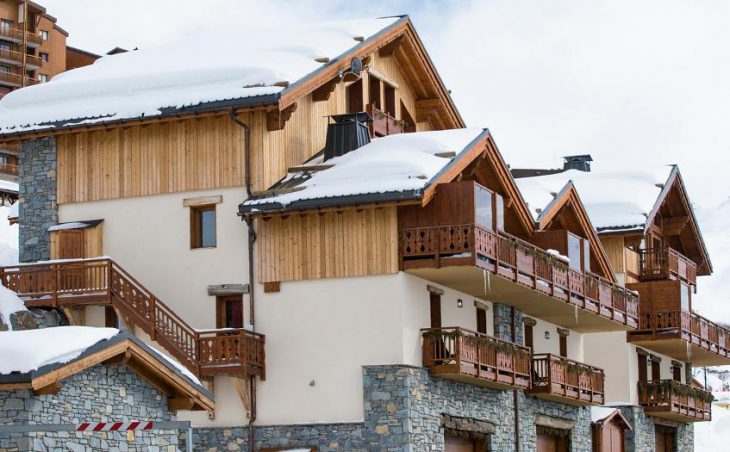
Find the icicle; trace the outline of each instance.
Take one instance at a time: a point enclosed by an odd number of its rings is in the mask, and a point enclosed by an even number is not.
[[[483,276],[484,290],[484,294],[486,295],[491,291],[491,287],[490,274],[487,270],[483,269]]]
[[[578,324],[578,306],[576,305],[574,305],[574,315],[576,324]]]
[[[687,355],[687,362],[690,363],[691,363],[692,359],[691,343],[687,341],[686,343]]]

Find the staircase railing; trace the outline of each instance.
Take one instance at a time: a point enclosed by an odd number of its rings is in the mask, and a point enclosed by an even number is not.
[[[109,257],[94,259],[62,260],[25,264],[0,268],[0,281],[4,286],[18,294],[28,306],[62,308],[89,305],[112,305],[120,314],[129,327],[138,327],[199,377],[220,374],[240,374],[265,376],[264,335],[242,329],[215,329],[200,331],[195,330],[149,290]]]

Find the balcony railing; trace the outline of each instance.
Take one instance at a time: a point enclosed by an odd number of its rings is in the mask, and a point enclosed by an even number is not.
[[[40,67],[42,64],[42,60],[40,57],[33,55],[25,54],[21,52],[5,49],[0,49],[0,59],[14,62],[18,64],[18,65],[22,65],[25,57],[25,64]]]
[[[367,107],[367,112],[371,114],[372,120],[371,126],[373,136],[385,136],[395,134],[404,133],[404,122],[377,108],[372,104]]]
[[[724,357],[730,357],[730,331],[726,328],[715,323],[693,312],[679,311],[659,311],[655,312],[643,313],[640,316],[639,329],[629,333],[629,340],[642,340],[682,339],[696,346]]]
[[[530,349],[510,342],[503,341],[480,333],[457,327],[429,329],[422,330],[423,338],[423,366],[429,368],[432,374],[489,387],[502,388],[528,388],[530,383],[530,366],[531,358]]]
[[[14,164],[6,163],[1,163],[0,161],[0,173],[12,175],[18,175],[18,165]]]
[[[400,242],[401,264],[403,269],[453,266],[476,265],[543,293],[575,305],[588,311],[631,327],[638,327],[638,296],[633,292],[591,273],[578,271],[569,267],[564,261],[529,243],[502,232],[496,233],[475,224],[405,228],[401,232]]]
[[[23,40],[23,30],[17,28],[11,27],[0,27],[0,39],[9,40],[20,44]],[[42,37],[36,33],[30,32],[26,32],[26,44],[34,46],[40,46],[42,43]]]
[[[661,417],[681,422],[706,421],[711,421],[711,408],[712,396],[711,392],[671,380],[655,380],[638,383],[639,399],[639,404],[644,407],[646,413],[656,417]]]
[[[641,280],[665,279],[677,279],[693,285],[696,285],[697,266],[693,261],[671,248],[643,249],[639,250],[640,264],[640,273],[639,275]]]
[[[21,75],[10,72],[0,71],[0,83],[13,85],[14,86],[22,86],[22,80]]]
[[[602,369],[555,355],[551,354],[536,354],[533,358],[533,379],[530,393],[547,398],[560,400],[565,403],[581,405],[600,405],[604,403],[604,385],[605,375]]]

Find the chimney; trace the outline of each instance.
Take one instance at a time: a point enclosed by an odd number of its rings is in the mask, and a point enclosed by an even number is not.
[[[586,155],[581,155],[565,156],[563,169],[566,170],[574,169],[579,171],[590,172],[591,170],[590,162],[594,161],[593,160],[590,154],[584,154]]]
[[[328,123],[324,157],[325,161],[345,154],[358,148],[370,143],[370,138],[369,129],[366,123],[372,121],[371,116],[366,112],[361,112],[357,113],[353,113],[330,116],[333,122]]]

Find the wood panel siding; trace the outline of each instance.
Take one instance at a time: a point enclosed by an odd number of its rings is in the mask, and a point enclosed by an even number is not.
[[[99,257],[103,255],[103,223],[96,226],[80,229],[73,229],[50,231],[50,259],[87,258]]]
[[[622,273],[625,271],[624,252],[624,240],[622,236],[604,236],[600,238],[612,268],[615,273]]]
[[[58,136],[58,203],[81,202],[237,186],[244,186],[244,135],[242,129],[225,116],[212,116],[203,118],[164,122],[153,124],[93,131]],[[247,115],[253,118],[246,118],[256,124],[256,115]]]
[[[398,273],[397,217],[395,206],[380,208],[352,209],[343,211],[272,217],[259,221],[259,282],[283,281],[333,278]]]

